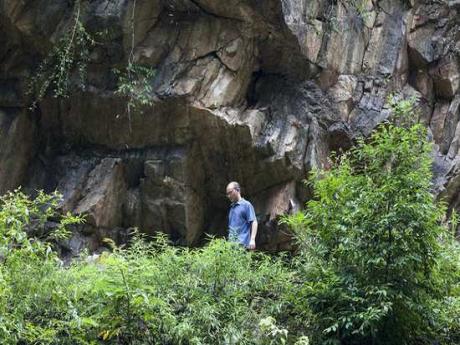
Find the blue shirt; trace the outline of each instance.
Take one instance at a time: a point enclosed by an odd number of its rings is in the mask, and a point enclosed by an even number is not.
[[[231,204],[229,212],[229,240],[240,243],[246,247],[248,247],[250,242],[251,230],[251,226],[252,222],[256,220],[254,209],[251,203],[245,199],[241,198],[239,201]]]

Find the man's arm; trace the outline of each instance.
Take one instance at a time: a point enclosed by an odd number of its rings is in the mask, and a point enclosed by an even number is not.
[[[251,224],[251,237],[250,242],[248,248],[249,249],[254,250],[256,247],[255,239],[256,239],[258,225],[257,220],[253,220]]]

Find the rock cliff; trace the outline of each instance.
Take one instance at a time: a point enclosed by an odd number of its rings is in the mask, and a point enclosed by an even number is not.
[[[37,189],[58,190],[64,195],[61,210],[87,214],[87,221],[66,244],[70,253],[85,247],[96,250],[105,236],[122,242],[128,228],[137,227],[148,233],[163,231],[179,244],[198,245],[206,234],[225,234],[228,203],[223,192],[228,181],[237,179],[243,187],[243,194],[254,203],[261,226],[259,244],[264,249],[277,250],[289,247],[289,235],[276,225],[276,217],[300,206],[310,195],[302,181],[312,167],[325,167],[330,151],[349,148],[358,136],[367,135],[391,114],[384,101],[390,93],[418,97],[421,111],[417,116],[427,125],[435,145],[435,191],[452,208],[460,208],[460,2],[456,0],[423,1],[381,0],[226,0],[38,0],[32,1],[0,0],[0,158],[0,194],[20,186],[31,192]],[[128,82],[121,86],[114,69],[127,71]],[[42,92],[27,93],[32,81],[41,82]],[[140,66],[154,73],[144,75],[126,67]],[[59,98],[62,85],[69,90]]]

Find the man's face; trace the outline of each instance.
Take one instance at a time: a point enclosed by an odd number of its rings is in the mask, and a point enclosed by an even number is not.
[[[226,190],[226,194],[230,201],[233,202],[237,201],[238,199],[238,193],[234,187],[232,186],[228,186]]]

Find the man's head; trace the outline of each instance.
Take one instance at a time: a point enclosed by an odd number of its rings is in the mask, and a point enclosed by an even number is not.
[[[228,184],[226,188],[226,194],[229,199],[231,202],[235,202],[239,201],[241,197],[240,192],[240,186],[238,182],[233,181]]]

